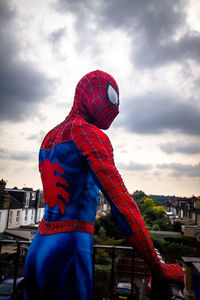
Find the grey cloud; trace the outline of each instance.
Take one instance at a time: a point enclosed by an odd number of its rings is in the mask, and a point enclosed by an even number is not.
[[[160,169],[168,169],[171,171],[171,175],[175,177],[180,177],[184,176],[189,177],[200,177],[200,163],[194,165],[186,164],[175,163],[171,163],[169,164],[161,164],[157,165],[157,168]]]
[[[152,169],[152,166],[149,164],[142,164],[135,162],[131,161],[127,164],[121,163],[118,164],[119,168],[124,170],[131,171],[147,171]]]
[[[108,1],[104,1],[104,5],[102,5],[101,14],[101,18],[102,22],[107,24],[111,27],[115,28],[117,27],[124,28],[128,31],[133,33],[134,30],[142,32],[146,37],[150,37],[154,39],[166,38],[166,35],[170,35],[174,33],[178,27],[183,24],[184,20],[184,15],[183,10],[185,1],[179,0],[175,2],[173,0],[169,0],[165,2],[161,0],[151,0],[153,1],[143,0],[139,1],[135,0],[130,0],[126,1],[120,0],[114,1],[110,0]]]
[[[26,161],[33,160],[33,156],[34,157],[33,153],[25,152],[20,152],[16,151],[18,152],[9,155],[9,158],[13,160],[22,161]]]
[[[187,155],[195,154],[199,154],[200,152],[200,142],[198,143],[187,143],[180,141],[176,142],[178,143],[173,143],[167,142],[169,143],[160,144],[160,149],[164,152],[168,154],[176,153],[189,154]]]
[[[1,21],[0,38],[1,41],[0,46],[0,117],[1,121],[9,120],[10,121],[19,121],[33,114],[34,109],[36,112],[38,103],[46,98],[49,93],[52,86],[52,80],[48,79],[39,69],[39,68],[28,61],[24,61],[20,60],[20,42],[17,38],[17,28],[15,22],[15,15],[8,4],[8,1],[1,1],[0,11],[2,9],[1,13],[5,16]],[[14,26],[15,30],[12,30]]]
[[[64,28],[60,28],[55,31],[52,32],[47,38],[51,45],[54,53],[55,57],[60,60],[64,63],[64,61],[68,58],[68,54],[66,53],[63,54],[61,50],[62,41],[64,40],[66,42],[68,37],[67,30],[67,29],[65,26]]]
[[[163,2],[162,0],[157,0],[149,1],[145,0],[141,1],[126,1],[126,2],[118,0],[119,1],[107,1],[108,5],[105,5],[102,14],[102,24],[108,24],[114,28],[118,27],[128,32],[133,41],[132,46],[133,51],[132,58],[134,63],[139,67],[154,67],[165,64],[169,62],[178,62],[184,59],[190,59],[197,60],[199,63],[200,57],[199,51],[200,45],[200,34],[189,31],[186,21],[186,15],[184,9],[187,1],[183,0],[175,1],[171,0]],[[178,40],[174,40],[174,36],[184,28],[186,33]]]
[[[0,160],[7,160],[24,161],[31,161],[35,160],[36,153],[32,152],[24,151],[14,151],[6,149],[0,149]]]
[[[85,1],[79,0],[74,1],[62,0],[58,0],[53,6],[56,10],[62,14],[67,14],[72,13],[75,18],[75,21],[74,25],[76,30],[76,34],[77,38],[75,43],[78,50],[82,54],[89,51],[91,55],[97,56],[98,52],[100,52],[101,47],[100,42],[97,41],[98,32],[103,28],[101,28],[100,19],[102,18],[101,11],[102,4],[104,7],[104,0],[102,2],[86,0]]]
[[[59,43],[66,34],[66,28],[61,28],[55,31],[50,34],[48,39],[49,39],[50,42],[54,44]]]
[[[150,41],[144,40],[142,46],[137,53],[133,55],[133,59],[138,67],[152,67],[154,68],[172,62],[180,62],[192,59],[191,60],[195,61],[200,62],[200,54],[199,50],[200,46],[200,35],[192,32],[187,32],[184,36],[177,41],[171,40],[163,44],[159,42],[154,43],[154,41]]]
[[[158,38],[174,33],[175,29],[184,23],[184,16],[183,9],[185,4],[185,0],[179,0],[175,2],[171,0],[164,2],[161,0],[153,0],[150,2],[147,0],[129,0],[125,1],[121,0],[103,0],[100,4],[96,1],[90,1],[88,0],[84,1],[79,0],[75,1],[63,0],[58,0],[56,6],[61,13],[73,13],[76,17],[77,22],[83,25],[83,21],[87,21],[89,16],[95,16],[94,21],[103,27],[112,29],[121,28],[131,33],[135,30],[142,31],[147,36],[152,33],[152,38],[156,36]],[[82,27],[79,28],[81,31]]]
[[[199,52],[200,40],[200,33],[191,32],[187,24],[185,9],[187,4],[187,0],[180,0],[176,1],[170,0],[166,1],[158,0],[151,0],[153,1],[143,0],[139,1],[135,0],[129,0],[125,1],[121,0],[103,0],[99,3],[95,1],[76,1],[58,0],[56,8],[62,13],[73,13],[76,19],[76,25],[77,33],[81,39],[78,44],[82,44],[82,52],[85,47],[95,48],[96,35],[98,31],[103,30],[109,33],[109,30],[121,29],[132,41],[132,60],[135,65],[140,68],[150,68],[163,65],[169,62],[180,62],[186,59],[191,59],[199,62],[200,56]],[[178,41],[173,38],[181,31],[185,32]],[[98,29],[92,30],[90,23],[94,23]],[[96,50],[100,51],[97,45]]]
[[[32,134],[27,137],[28,140],[35,140],[39,142],[43,142],[42,141],[44,138],[46,134],[45,132],[41,130],[40,132]]]
[[[11,7],[9,2],[6,0],[1,0],[0,3],[0,22],[1,26],[4,22],[9,22],[9,20],[15,16],[15,11],[14,7]],[[2,27],[1,28],[2,30]]]
[[[200,135],[200,112],[199,107],[195,105],[195,101],[190,100],[190,103],[186,103],[177,101],[178,97],[169,95],[167,96],[156,94],[149,94],[143,96],[135,97],[122,106],[121,115],[115,123],[115,126],[122,126],[129,130],[129,131],[141,134],[158,134],[162,133],[166,131],[174,131],[192,135]]]
[[[69,12],[73,13],[76,17],[77,22],[81,21],[80,22],[80,24],[84,25],[83,22],[84,21],[87,19],[88,14],[98,12],[100,7],[96,1],[84,0],[86,1],[78,0],[74,1],[66,0],[58,0],[53,6],[61,13],[69,13]]]
[[[125,2],[120,0],[116,1],[109,0],[111,1],[106,1],[106,5],[102,6],[103,8],[100,20],[102,25],[106,26],[107,24],[112,28],[117,28],[124,29],[132,40],[132,48],[133,52],[132,57],[133,61],[139,68],[144,67],[156,67],[171,62],[179,62],[184,59],[192,59],[199,62],[200,58],[199,50],[200,46],[200,34],[196,32],[191,32],[187,26],[186,15],[184,10],[187,3],[185,0],[174,1],[172,0],[167,1],[157,0],[150,1],[146,0],[138,1],[134,1],[130,0]],[[183,30],[184,29],[185,33],[179,40],[175,40],[174,38],[176,34]]]

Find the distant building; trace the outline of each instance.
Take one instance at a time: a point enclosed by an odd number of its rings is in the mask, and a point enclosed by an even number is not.
[[[96,216],[97,218],[105,215],[109,213],[111,209],[110,210],[110,206],[108,202],[105,198],[101,191],[99,191],[99,200],[97,214]]]
[[[182,257],[182,258],[184,265],[185,275],[185,279],[186,285],[184,291],[185,291],[184,295],[186,300],[199,300],[200,298],[200,258],[198,257]]]
[[[184,234],[184,235],[191,236],[196,236],[198,239],[200,236],[200,197],[194,197],[194,196],[190,198],[181,198],[181,197],[169,200],[164,203],[167,213],[172,223],[178,221],[182,223],[182,230]]]
[[[31,188],[25,188],[21,189],[15,188],[11,189],[6,187],[6,182],[2,179],[0,182],[0,233],[6,232],[7,233],[12,233],[16,234],[17,230],[21,229],[21,227],[32,226],[39,223],[43,217],[45,208],[43,192],[40,190],[35,191]]]

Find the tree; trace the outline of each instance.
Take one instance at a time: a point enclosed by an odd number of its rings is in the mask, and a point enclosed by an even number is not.
[[[137,204],[141,212],[143,211],[143,200],[145,199],[146,195],[143,191],[136,190],[133,194],[132,197],[133,199]]]
[[[157,215],[156,216],[156,212],[154,208],[154,207],[153,207],[150,206],[146,208],[144,212],[144,219],[148,219],[148,222],[150,226],[156,219]]]
[[[106,233],[105,229],[101,226],[99,230],[99,238],[102,240],[106,240]]]
[[[132,196],[133,198],[136,202],[140,201],[146,196],[144,192],[142,191],[140,191],[136,190],[133,194]]]
[[[112,238],[119,239],[123,238],[123,236],[112,214],[110,213],[109,213],[105,216],[101,217],[96,220],[95,225],[95,230],[94,234],[98,236],[99,238],[103,236],[102,228],[104,230],[106,234],[106,238]]]
[[[158,218],[164,218],[166,216],[166,212],[163,206],[155,206],[154,208],[156,212]]]
[[[155,204],[153,199],[148,197],[147,196],[144,200],[144,206],[147,207],[154,207]]]

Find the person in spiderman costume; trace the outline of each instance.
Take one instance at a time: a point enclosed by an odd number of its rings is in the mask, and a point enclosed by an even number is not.
[[[113,149],[108,137],[102,130],[108,129],[119,112],[119,92],[117,84],[111,75],[105,72],[97,70],[85,75],[77,84],[74,101],[71,111],[64,121],[49,132],[42,143],[39,155],[39,168],[43,185],[45,205],[45,214],[28,252],[25,267],[25,290],[24,299],[88,300],[92,299],[92,239],[98,202],[99,189],[101,190],[108,202],[121,230],[134,248],[144,260],[151,270],[153,275],[163,281],[173,281],[183,285],[183,272],[181,266],[164,264],[160,260],[153,246],[138,207],[128,192],[115,165],[113,155]]]

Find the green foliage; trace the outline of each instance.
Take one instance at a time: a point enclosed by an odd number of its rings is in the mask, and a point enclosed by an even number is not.
[[[182,224],[179,222],[174,222],[172,225],[172,231],[181,232],[181,230]]]
[[[158,224],[154,224],[152,227],[152,230],[159,231],[160,229],[159,225]]]
[[[157,218],[164,218],[166,216],[166,212],[163,206],[154,206],[155,212],[156,210]]]
[[[101,280],[105,281],[108,277],[110,273],[111,269],[111,265],[95,265],[95,280],[98,281],[103,281]]]
[[[144,217],[145,221],[147,218],[149,221],[148,223],[151,225],[153,221],[155,221],[157,214],[156,216],[156,212],[154,208],[152,207],[147,207],[147,209],[145,209],[144,213]]]
[[[142,191],[137,190],[133,193],[132,197],[139,207],[143,217],[147,230],[151,230],[160,231],[158,230],[167,231],[181,231],[181,223],[177,223],[171,224],[169,220],[166,215],[164,207],[160,205],[155,205],[155,201],[154,201],[153,197],[149,197]],[[94,237],[94,244],[107,244],[108,239],[111,246],[115,240],[120,240],[118,241],[124,243],[124,237],[121,232],[111,212],[108,214],[96,220],[95,226]]]
[[[94,235],[95,235],[101,240],[108,239],[106,238],[122,239],[123,237],[123,236],[112,214],[111,213],[107,214],[107,215],[97,219],[95,224],[95,228]]]
[[[142,191],[140,191],[136,190],[133,194],[132,196],[133,198],[136,202],[140,201],[145,197],[146,197],[145,193]]]
[[[110,238],[108,237],[107,239],[103,241],[104,246],[105,245],[114,246],[127,246],[126,240],[124,239],[118,239]],[[130,246],[129,243],[128,245]]]
[[[199,246],[197,241],[196,237],[184,236],[177,237],[173,237],[169,236],[170,237],[166,237],[163,239],[167,242],[178,244],[181,244],[185,246],[193,247],[197,247]]]
[[[133,199],[137,204],[141,212],[143,209],[143,204],[144,200],[147,196],[146,195],[143,191],[139,191],[137,190],[133,193],[132,197]]]
[[[144,200],[144,206],[147,207],[154,207],[155,205],[154,200],[152,198],[146,197]]]
[[[110,262],[110,257],[108,253],[105,249],[98,249],[96,250],[95,259],[95,263],[100,264],[106,265],[107,264]]]
[[[159,250],[160,250],[162,254],[171,254],[180,256],[184,255],[188,253],[192,253],[193,250],[191,246],[188,246],[181,243],[176,243],[168,241],[166,241],[165,239],[163,240],[156,241],[159,243]]]
[[[199,244],[195,237],[182,236],[174,237],[168,236],[163,239],[158,239],[160,240],[153,239],[153,243],[155,248],[157,248],[160,252],[161,253],[167,255],[175,255],[180,257],[186,255],[200,256],[199,255]]]
[[[106,230],[101,226],[99,230],[99,237],[101,240],[105,240],[106,238]]]
[[[168,221],[164,207],[159,205],[155,205],[155,203],[154,199],[146,196],[140,200],[140,210],[143,216],[146,226],[148,229],[157,230],[173,230],[170,228],[166,228]]]

